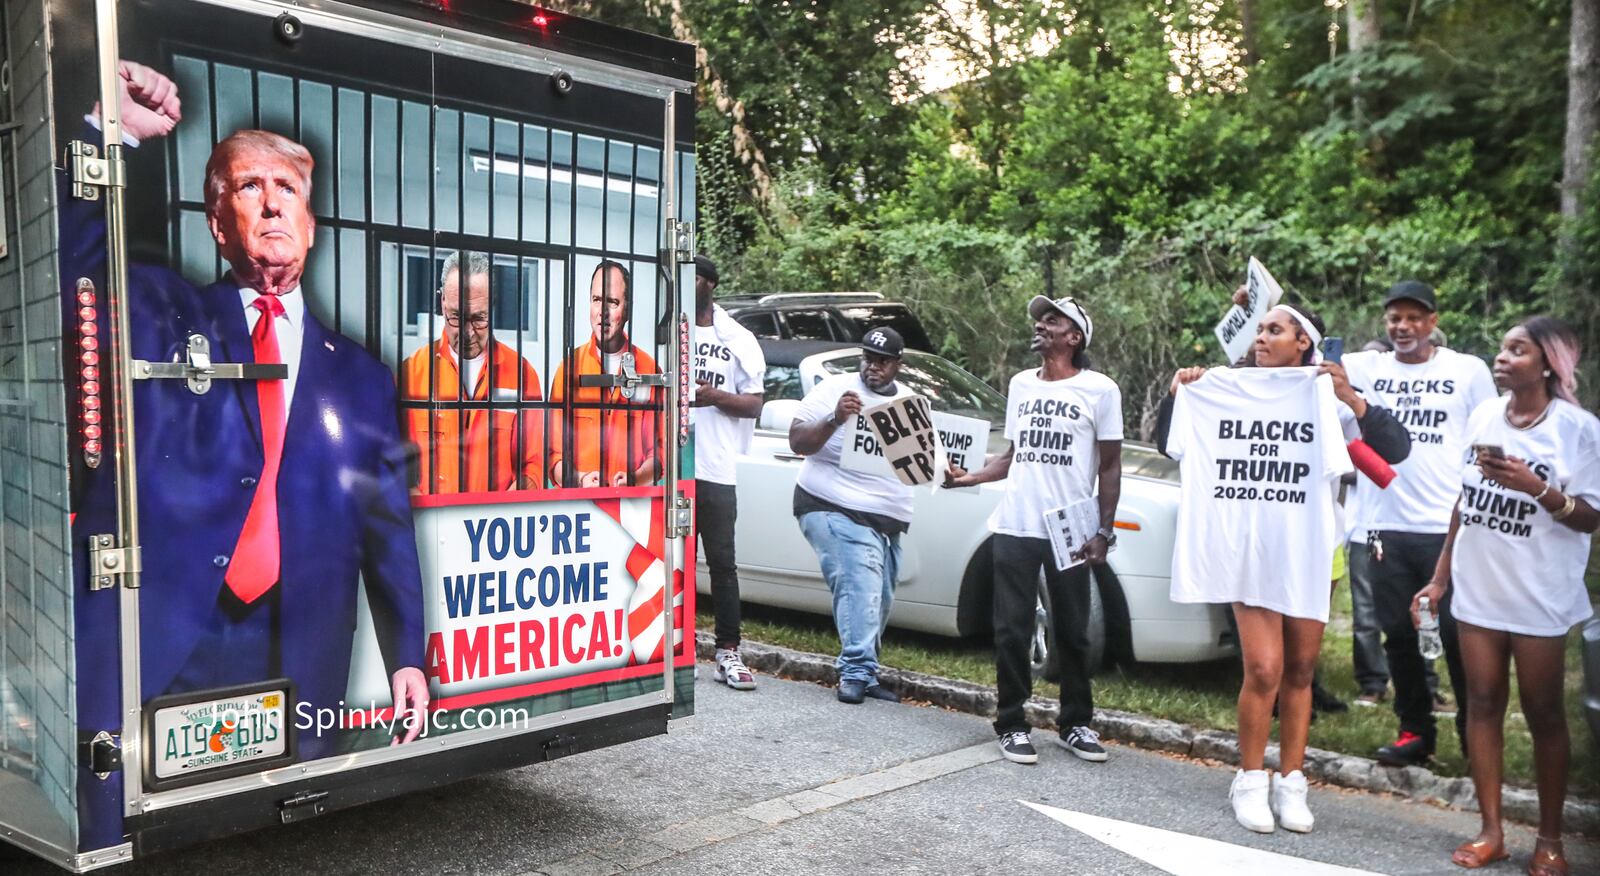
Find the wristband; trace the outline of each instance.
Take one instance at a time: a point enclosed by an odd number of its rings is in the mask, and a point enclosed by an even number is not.
[[[1551,482],[1546,481],[1544,488],[1536,495],[1534,497],[1536,503],[1542,500],[1546,494],[1548,494],[1552,488]]]
[[[1568,495],[1562,507],[1551,513],[1554,520],[1559,521],[1563,520],[1574,512],[1576,508],[1576,498]]]

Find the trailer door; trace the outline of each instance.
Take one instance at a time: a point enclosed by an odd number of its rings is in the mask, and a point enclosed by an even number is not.
[[[678,290],[691,275],[693,175],[688,82],[530,45],[551,22],[486,25],[431,6],[416,17],[332,2],[310,7],[268,0],[123,0],[68,0],[97,10],[101,106],[128,92],[121,119],[99,119],[72,88],[63,89],[61,118],[91,120],[80,136],[81,168],[103,167],[124,185],[83,187],[97,198],[62,221],[66,232],[91,240],[104,228],[106,258],[66,268],[96,281],[111,431],[85,474],[76,535],[80,548],[79,663],[96,678],[79,726],[116,736],[122,769],[83,783],[85,809],[117,808],[133,832],[213,799],[538,732],[545,758],[627,737],[564,729],[665,719],[688,702],[693,588],[683,581],[690,531],[679,450],[687,438],[680,378],[689,342]],[[322,810],[314,789],[276,802],[285,817]],[[98,815],[87,847],[111,846],[125,832]]]

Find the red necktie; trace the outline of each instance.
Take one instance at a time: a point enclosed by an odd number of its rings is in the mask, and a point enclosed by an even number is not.
[[[264,458],[261,475],[225,579],[227,585],[242,602],[252,603],[276,584],[280,576],[281,553],[280,549],[277,492],[277,482],[283,444],[285,419],[284,382],[277,380],[257,380],[257,388]],[[261,295],[251,305],[262,312],[251,335],[255,359],[258,364],[282,364],[282,359],[275,330],[275,319],[284,315],[283,305],[277,295]]]

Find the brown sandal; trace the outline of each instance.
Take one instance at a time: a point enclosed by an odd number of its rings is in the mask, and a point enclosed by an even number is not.
[[[1537,845],[1527,871],[1528,876],[1568,876],[1569,870],[1559,839],[1553,840],[1538,836],[1538,843],[1545,844],[1542,848]]]
[[[1463,843],[1456,849],[1451,858],[1451,862],[1466,869],[1477,869],[1510,858],[1502,842],[1499,846],[1491,846],[1488,841],[1479,839]],[[1546,876],[1546,874],[1532,874],[1532,876]]]

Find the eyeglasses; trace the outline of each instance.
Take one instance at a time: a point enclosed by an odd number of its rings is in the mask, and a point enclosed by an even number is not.
[[[466,320],[471,327],[480,330],[486,328],[489,324],[489,316],[486,314],[473,314]],[[445,322],[451,327],[460,327],[463,321],[459,313],[452,313],[446,312],[444,315]]]

